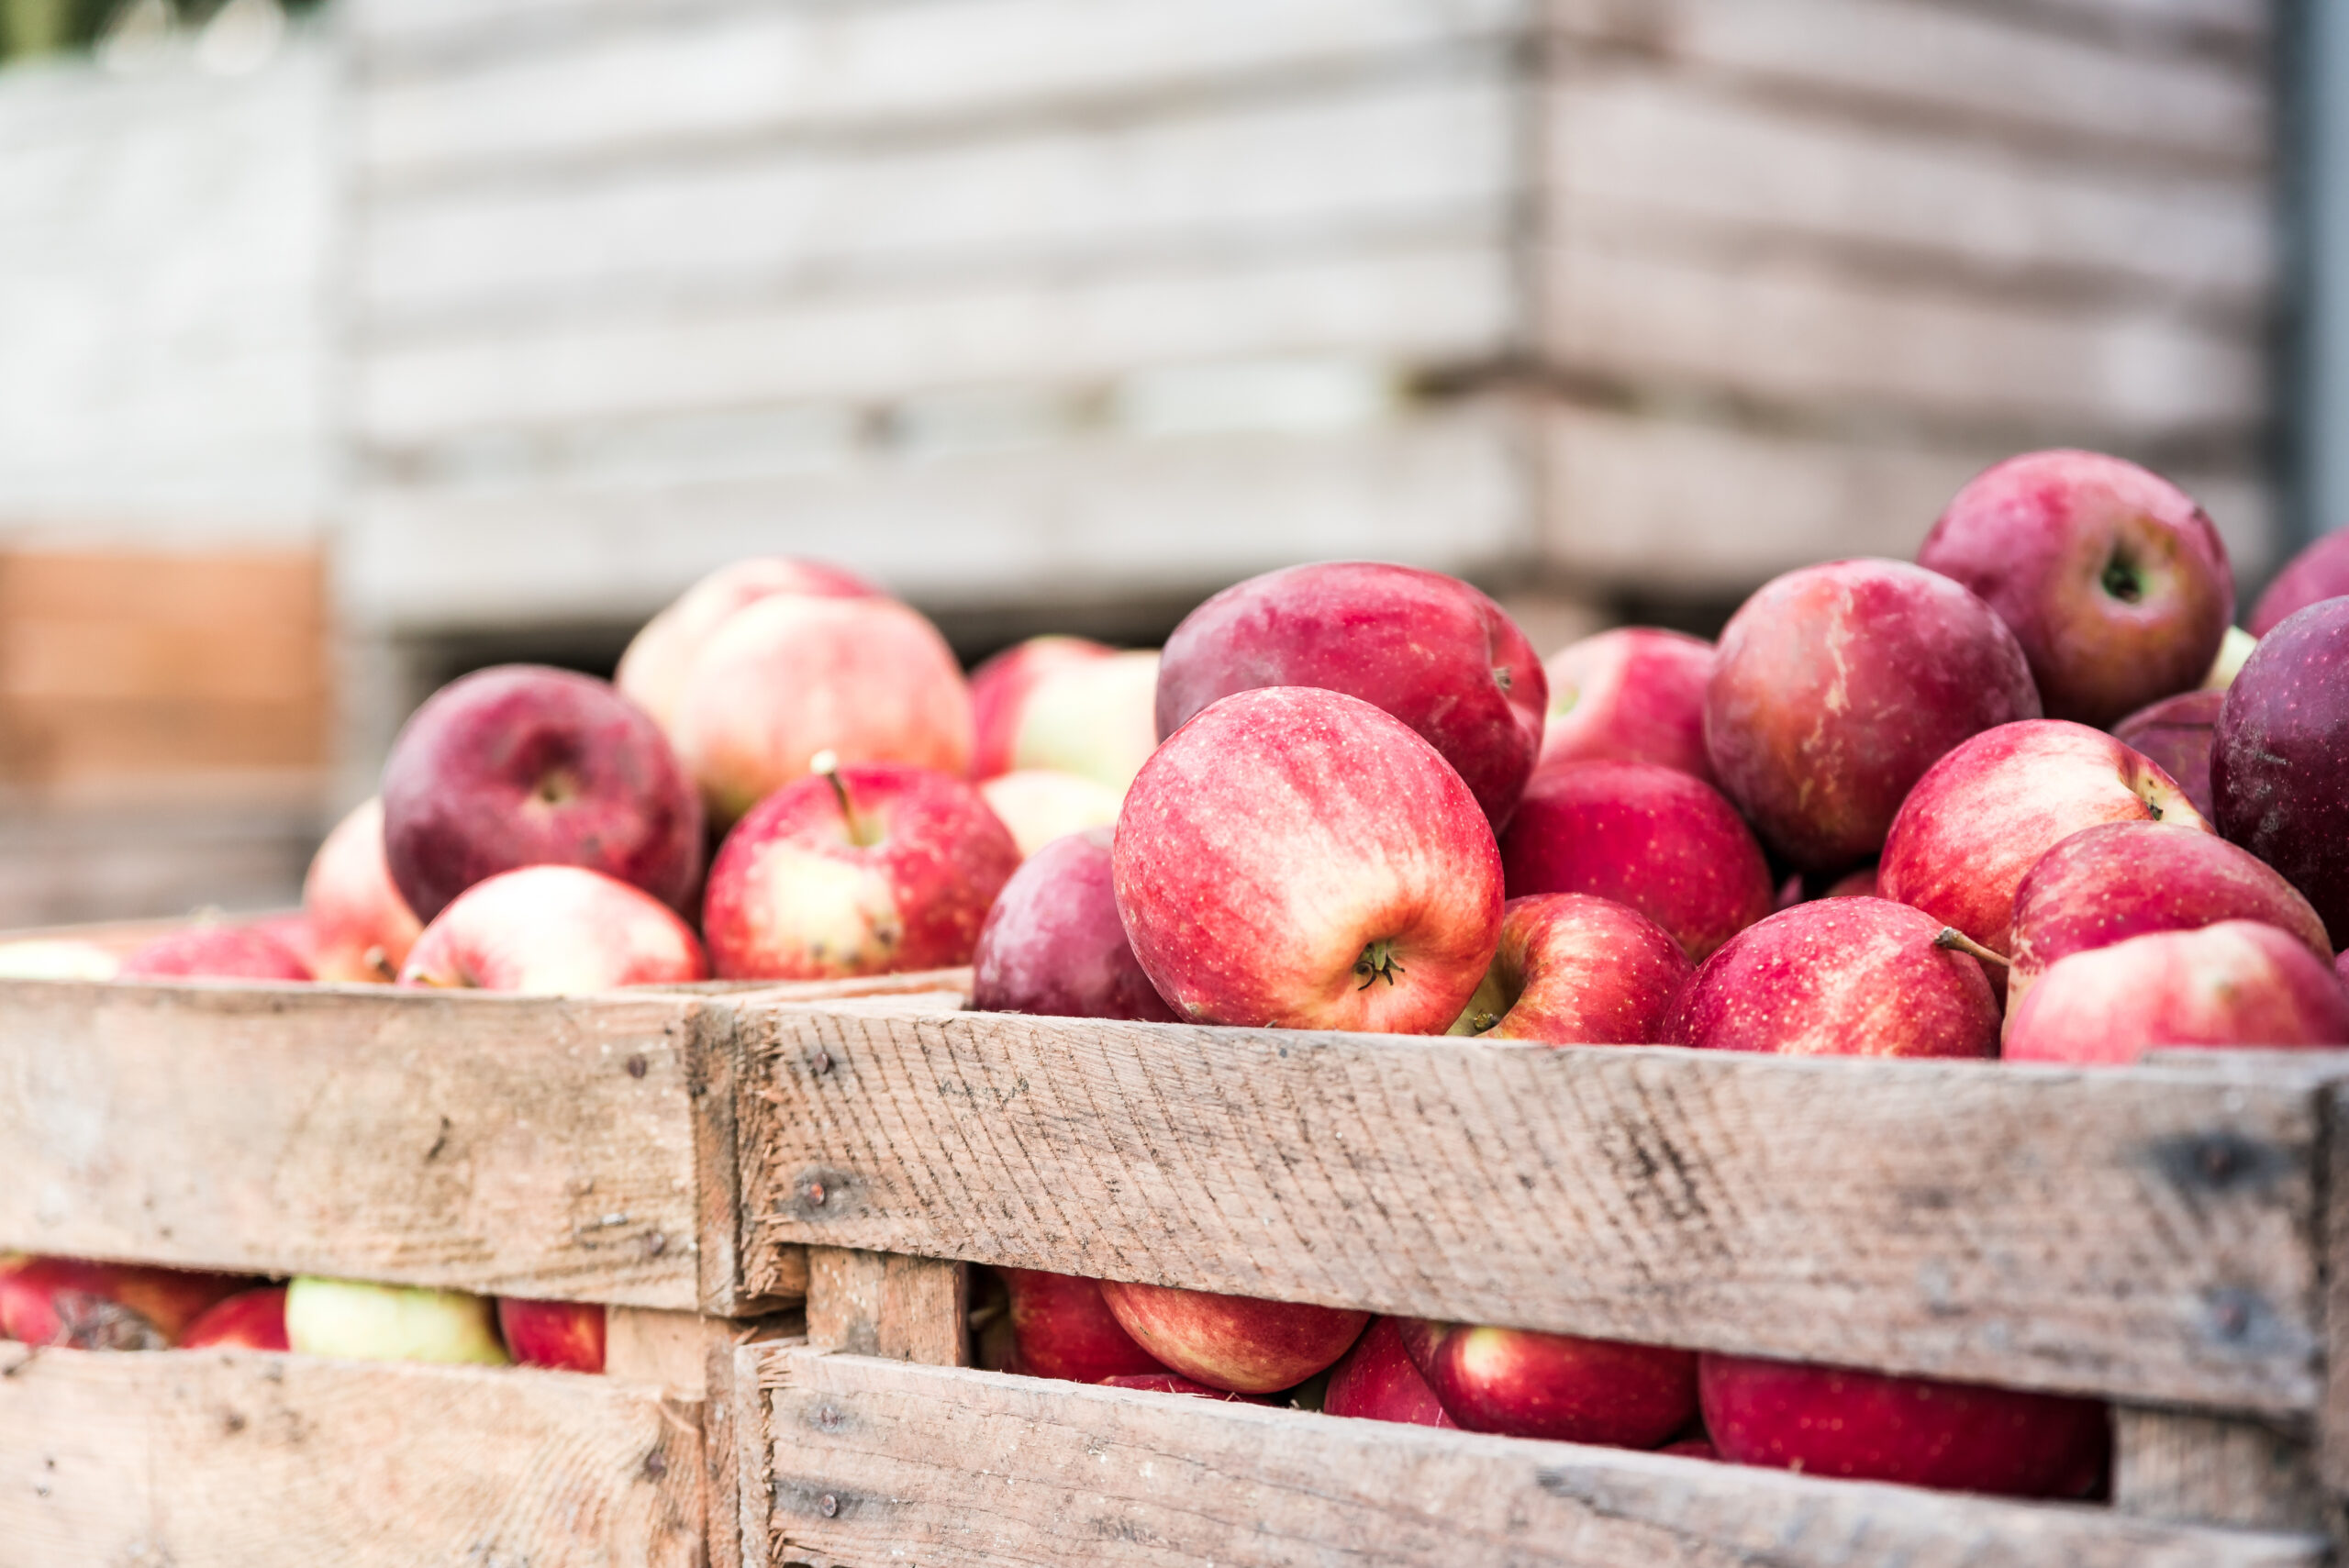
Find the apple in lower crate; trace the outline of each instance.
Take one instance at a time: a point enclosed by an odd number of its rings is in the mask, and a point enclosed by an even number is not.
[[[2042,972],[2006,1020],[2003,1056],[2009,1062],[2129,1063],[2150,1049],[2184,1047],[2319,1048],[2349,1046],[2349,1000],[2331,965],[2313,957],[2304,940],[2276,927],[2250,920],[2229,920],[2189,930],[2157,931],[2063,957]]]
[[[284,1351],[290,1348],[285,1327],[285,1286],[273,1286],[243,1291],[217,1303],[195,1320],[178,1342],[182,1350],[233,1348],[269,1351]]]
[[[1544,662],[1550,698],[1537,768],[1573,761],[1607,760],[1648,762],[1686,772],[1710,784],[1715,780],[1702,729],[1705,692],[1714,662],[1714,646],[1703,639],[1660,628],[1633,627],[1607,630],[1567,646]]]
[[[1030,856],[1055,840],[1093,828],[1113,826],[1121,803],[1121,794],[1086,777],[1047,769],[1024,769],[987,778],[976,786],[983,800],[1010,831],[1022,857]]]
[[[384,853],[395,884],[416,917],[429,924],[465,890],[500,873],[540,863],[584,867],[641,889],[673,908],[686,909],[701,878],[703,811],[690,781],[654,720],[604,681],[543,666],[507,665],[466,674],[435,693],[405,724],[385,763],[382,790]]]
[[[1766,841],[1800,870],[1832,873],[1876,853],[1910,788],[1946,752],[1971,736],[2013,720],[2037,717],[2042,710],[2022,649],[1987,604],[1959,584],[1921,567],[1891,561],[1854,559],[1791,572],[1763,586],[1735,613],[1721,636],[1705,700],[1707,749],[1722,789]]]
[[[1637,911],[1610,900],[1577,894],[1552,894],[1511,900],[1506,906],[1498,945],[1492,965],[1452,1033],[1563,1045],[1653,1042],[1658,1040],[1670,1005],[1695,968],[1671,934]]]
[[[2010,938],[2009,1014],[2046,966],[2074,953],[2155,931],[2191,929],[2226,920],[2259,920],[2294,934],[2324,964],[2335,956],[2322,923],[2308,902],[2279,873],[2243,850],[2207,832],[2162,823],[2107,823],[2066,837],[2039,860],[2018,886]]]
[[[1097,1380],[1100,1385],[1139,1391],[1185,1395],[1222,1402],[1271,1403],[1259,1396],[1243,1394],[1205,1385],[1174,1373],[1161,1372],[1114,1375]]]
[[[1334,1363],[1359,1338],[1371,1315],[1365,1312],[1126,1282],[1102,1281],[1100,1292],[1116,1320],[1143,1351],[1173,1372],[1211,1386],[1244,1394],[1261,1394],[1291,1387]]]
[[[1520,1329],[1409,1319],[1399,1323],[1399,1340],[1453,1421],[1466,1429],[1523,1437],[1634,1448],[1654,1448],[1687,1426],[1697,1410],[1697,1354],[1679,1349]]]
[[[1330,1369],[1322,1408],[1331,1415],[1442,1428],[1456,1426],[1409,1354],[1402,1337],[1402,1320],[1388,1317],[1375,1318],[1353,1348]]]
[[[1114,893],[1111,829],[1100,827],[1058,840],[1028,858],[1003,885],[981,928],[973,957],[973,1006],[979,1010],[1161,1022],[1180,1022],[1137,961],[1119,917]]]
[[[1709,1352],[1701,1357],[1698,1379],[1707,1431],[1720,1455],[1733,1462],[1800,1471],[1807,1474],[2026,1497],[2077,1497],[2094,1489],[2103,1473],[2111,1448],[2110,1411],[2102,1401]]]
[[[693,982],[708,977],[707,959],[692,931],[667,906],[625,883],[577,866],[537,865],[501,873],[467,889],[426,928],[412,949],[398,981],[402,985],[577,995],[642,984]]]
[[[2006,725],[1975,737],[1951,751],[1920,780],[1892,826],[1878,871],[1883,895],[1915,906],[2001,956],[2008,956],[2017,889],[2039,858],[2073,833],[2108,822],[2154,821],[2210,831],[2174,779],[2146,758],[2110,735],[2069,721],[2042,720]],[[2003,996],[2006,973],[1994,965],[1993,987]]]
[[[702,920],[713,964],[721,979],[811,980],[951,966],[970,962],[983,920],[1022,859],[1013,837],[969,783],[934,769],[886,762],[837,767],[823,757],[822,772],[776,791],[730,831],[712,865]]]
[[[2223,690],[2199,690],[2165,698],[2131,715],[2113,727],[2112,735],[2152,761],[2176,780],[2201,816],[2215,822],[2215,802],[2210,782],[2210,767],[2219,718],[2226,695]]]
[[[28,939],[0,944],[0,979],[31,979],[73,981],[99,981],[114,979],[119,972],[121,962],[117,954],[95,943],[77,939]]]
[[[1075,637],[1042,637],[1029,640],[990,660],[972,674],[972,693],[976,735],[971,773],[983,779],[1019,770],[1052,770],[1090,779],[1120,794],[1158,742],[1153,712],[1160,659],[1155,651],[1120,651]]]
[[[1498,605],[1466,583],[1431,572],[1388,563],[1320,562],[1269,573],[1224,590],[1195,609],[1170,636],[1163,651],[1156,694],[1156,734],[1169,738],[1208,706],[1234,694],[1267,687],[1314,687],[1347,694],[1387,712],[1432,746],[1466,783],[1495,831],[1507,825],[1540,751],[1547,704],[1547,677],[1529,640]]]
[[[599,1304],[497,1297],[496,1317],[501,1338],[508,1354],[517,1364],[594,1373],[603,1373],[606,1364],[607,1309]]]
[[[319,980],[346,983],[389,982],[395,978],[422,928],[393,880],[384,851],[383,806],[378,796],[355,807],[328,834],[311,862],[303,887],[303,912],[311,936],[311,966]]]
[[[351,1360],[504,1365],[511,1360],[499,1337],[494,1299],[463,1292],[299,1276],[289,1283],[284,1310],[289,1349],[299,1353]]]
[[[2291,616],[2311,605],[2349,595],[2349,528],[2336,528],[2303,549],[2279,570],[2261,596],[2246,624],[2252,636],[2262,638]]]
[[[1165,1373],[1165,1366],[1136,1344],[1107,1305],[1099,1280],[1032,1270],[997,1268],[1007,1291],[1017,1371],[1028,1375],[1085,1383],[1101,1383],[1119,1376]]]
[[[695,660],[670,732],[679,756],[700,787],[713,823],[731,825],[768,795],[810,775],[814,757],[829,751],[841,764],[898,763],[961,774],[968,768],[973,739],[972,702],[959,665],[938,629],[920,614],[894,599],[789,595],[768,596],[735,612],[712,633]]]
[[[1996,1052],[2000,1014],[1981,962],[1939,944],[1943,923],[1917,909],[1879,898],[1849,896],[1808,902],[1775,915],[1734,937],[1700,967],[1675,998],[1662,1031],[1665,1043],[1793,1055],[1987,1057]]]
[[[35,1255],[0,1256],[0,1338],[33,1344],[96,1350],[156,1350],[173,1346],[206,1309],[251,1284],[249,1277],[150,1266]]]
[[[1700,962],[1731,935],[1770,913],[1775,903],[1772,875],[1760,846],[1731,804],[1712,787],[1685,772],[1645,762],[1597,761],[1546,766],[1536,772],[1500,844],[1508,894],[1512,897],[1562,892],[1603,897],[1636,909],[1674,935],[1692,960]]]
[[[2212,784],[2219,829],[2292,881],[2323,918],[2335,948],[2349,948],[2349,598],[2336,596],[2299,611],[2270,630],[2228,692],[2212,755]]]
[[[1951,577],[1979,595],[2014,632],[2028,659],[2047,717],[2103,727],[2158,698],[2194,688],[2210,669],[2234,612],[2234,581],[2224,546],[2210,518],[2191,498],[2165,479],[2124,460],[2087,450],[2046,450],[2010,458],[1975,478],[1953,499],[1919,550],[1918,563]]]
[[[1159,993],[1191,1022],[1439,1034],[1456,1019],[1491,962],[1501,921],[1501,860],[1478,800],[1436,749],[1383,709],[1331,689],[1267,686],[1226,697],[1200,713],[1159,748],[1129,791],[1113,840],[1113,872],[1118,908],[1138,960]]]
[[[878,596],[881,591],[853,573],[824,562],[788,557],[755,557],[731,562],[707,574],[646,623],[624,651],[614,677],[618,688],[668,730],[690,678],[693,663],[712,633],[735,612],[763,598],[786,595],[850,598]]]
[[[115,976],[122,980],[216,979],[300,983],[313,980],[312,971],[295,950],[276,937],[250,924],[197,926],[158,938],[123,958]]]

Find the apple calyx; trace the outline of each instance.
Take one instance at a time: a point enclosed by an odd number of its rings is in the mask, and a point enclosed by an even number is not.
[[[2126,604],[2136,605],[2144,596],[2144,582],[2134,562],[2117,548],[2103,568],[2099,579],[2100,586],[2107,595]]]
[[[386,983],[396,981],[398,969],[391,963],[386,950],[380,945],[371,945],[362,955],[362,962],[371,972],[378,975]]]
[[[1933,944],[1938,948],[1963,952],[1982,962],[2010,968],[2012,961],[1968,937],[1954,927],[1944,927],[1934,936]]]
[[[1379,939],[1368,944],[1353,966],[1353,973],[1363,979],[1356,990],[1366,990],[1378,979],[1384,978],[1390,986],[1394,985],[1403,971],[1394,953],[1394,944],[1392,939]]]
[[[809,771],[828,780],[841,808],[851,844],[860,848],[872,847],[880,842],[882,835],[873,830],[856,813],[844,783],[840,774],[837,755],[832,750],[828,749],[815,753],[809,763]]]
[[[542,775],[532,791],[532,798],[538,804],[548,806],[565,805],[579,795],[577,781],[566,771],[557,767]]]
[[[1495,665],[1492,671],[1496,683],[1504,693],[1511,690],[1513,685],[1513,674],[1505,665]]]

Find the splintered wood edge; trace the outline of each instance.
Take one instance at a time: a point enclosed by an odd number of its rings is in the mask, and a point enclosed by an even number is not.
[[[744,1271],[751,1280],[802,1244],[829,1245],[1876,1368],[2294,1420],[2318,1408],[2326,1350],[2318,1236],[2322,1098],[2338,1062],[2257,1071],[2237,1063],[2071,1071],[1970,1063],[1800,1059],[1632,1047],[1554,1050],[1473,1041],[1204,1029],[963,1013],[925,997],[918,1012],[712,1003],[736,1012]]]
[[[1814,1477],[1657,1454],[1527,1440],[773,1346],[737,1352],[734,1417],[744,1465],[761,1468],[765,1510],[745,1507],[744,1568],[792,1562],[857,1564],[908,1552],[925,1564],[1158,1564],[1176,1559],[1246,1564],[1339,1557],[1431,1564],[1488,1560],[1575,1568],[1637,1562],[1655,1568],[1851,1568],[1857,1563],[1949,1568],[1988,1562],[2078,1568],[2317,1568],[2329,1550],[2321,1535],[2210,1529],[2143,1519],[2089,1506],[2019,1503]]]

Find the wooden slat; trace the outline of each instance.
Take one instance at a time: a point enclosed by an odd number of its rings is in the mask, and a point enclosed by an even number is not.
[[[1388,1038],[1110,1024],[977,1014],[890,1019],[774,1008],[761,1030],[740,1022],[746,1273],[755,1280],[764,1247],[814,1242],[1397,1312],[1816,1360],[2250,1414],[2306,1415],[2321,1396],[2322,1339],[2315,1241],[2321,1081],[2285,1070],[2242,1078],[2201,1067],[2081,1073],[1964,1063],[1793,1060],[1635,1048],[1558,1051]]]
[[[703,1553],[699,1404],[614,1380],[534,1371],[340,1362],[222,1351],[114,1354],[0,1348],[0,1560],[43,1568],[121,1568],[128,1563],[250,1568],[415,1568],[415,1564],[597,1564],[611,1568],[691,1568]]]
[[[944,1366],[963,1366],[971,1362],[967,1322],[969,1290],[968,1265],[944,1261],[825,1247],[808,1249],[807,1340],[816,1348]]]
[[[696,1306],[696,1196],[684,1023],[696,1003],[684,999],[540,999],[331,988],[87,985],[17,981],[0,990],[0,1245],[6,1248],[277,1273],[314,1273],[678,1309]]]
[[[2112,1489],[2114,1506],[2125,1513],[2149,1518],[2274,1529],[2321,1530],[2327,1525],[2325,1499],[2318,1483],[2310,1447],[2304,1440],[2258,1423],[2123,1407],[2116,1411]]]
[[[2312,1568],[2326,1559],[2322,1538],[2165,1527],[2093,1507],[2026,1505],[1830,1480],[1636,1452],[1541,1442],[779,1348],[752,1352],[773,1501],[759,1539],[765,1563],[858,1564],[896,1558],[932,1564],[1123,1565],[1472,1562],[1557,1568]]]

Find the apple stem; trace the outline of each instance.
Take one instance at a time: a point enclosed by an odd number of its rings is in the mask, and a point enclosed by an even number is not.
[[[810,760],[810,771],[828,780],[841,807],[851,842],[860,847],[867,847],[877,840],[866,833],[865,826],[855,812],[849,793],[840,773],[836,752],[828,749],[816,753]]]
[[[1982,962],[2009,968],[2012,961],[1968,937],[1954,927],[1945,927],[1933,939],[1935,947],[1964,952]]]
[[[1392,942],[1388,940],[1378,940],[1367,945],[1352,969],[1354,973],[1364,977],[1358,990],[1368,989],[1377,979],[1384,978],[1391,987],[1403,972],[1394,954]]]

